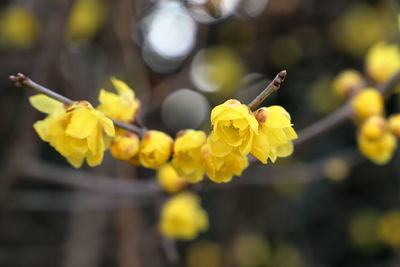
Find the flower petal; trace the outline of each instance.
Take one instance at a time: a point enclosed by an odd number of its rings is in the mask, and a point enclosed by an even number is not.
[[[32,106],[38,110],[43,113],[50,114],[63,107],[63,103],[62,103],[47,96],[43,94],[40,94],[29,97],[29,100]]]

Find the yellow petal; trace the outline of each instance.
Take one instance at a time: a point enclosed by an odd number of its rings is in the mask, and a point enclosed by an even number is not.
[[[93,167],[101,164],[101,163],[103,159],[105,147],[104,141],[102,135],[99,133],[97,133],[97,144],[96,149],[97,147],[96,153],[92,154],[93,153],[88,153],[87,158],[87,162],[89,166]]]
[[[107,135],[112,137],[113,136],[115,135],[115,130],[114,125],[111,119],[104,117],[100,117],[99,119],[99,123],[100,123],[104,131]]]
[[[119,96],[113,93],[106,91],[103,89],[101,89],[99,95],[99,101],[101,104],[110,103],[114,103],[119,101]]]
[[[223,157],[230,153],[232,151],[232,147],[228,145],[225,141],[221,139],[217,139],[216,141],[211,141],[213,140],[212,136],[210,139],[210,137],[208,138],[207,139],[207,144],[209,149],[211,153],[218,157]],[[214,134],[212,132],[211,136]]]
[[[71,118],[66,130],[66,135],[76,138],[80,138],[80,139],[88,137],[93,131],[97,124],[97,118],[89,111],[83,108],[79,108],[81,109],[74,110],[71,116]]]
[[[294,147],[292,142],[288,142],[288,143],[282,146],[277,147],[276,150],[276,155],[279,157],[287,157],[291,155],[293,153]]]
[[[265,135],[261,134],[259,135],[254,136],[253,145],[252,143],[251,153],[252,155],[263,163],[265,164],[267,163],[270,147],[268,140],[268,139]]]
[[[73,155],[75,156],[70,156],[66,157],[67,161],[74,167],[76,168],[80,168],[82,165],[84,161],[84,156],[80,155]]]
[[[112,76],[111,81],[119,95],[127,95],[131,98],[134,98],[134,93],[126,83],[120,80],[113,77]]]
[[[43,113],[50,114],[63,107],[63,103],[62,103],[47,96],[43,94],[39,94],[30,97],[29,100],[32,106],[38,110]]]

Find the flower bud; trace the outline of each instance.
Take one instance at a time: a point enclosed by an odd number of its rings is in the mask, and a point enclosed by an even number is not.
[[[373,116],[363,123],[361,127],[360,134],[364,136],[364,137],[372,140],[373,139],[381,138],[382,136],[386,131],[386,123],[385,119],[379,116]]]
[[[173,146],[173,140],[166,134],[162,132],[154,130],[149,131],[143,136],[140,147],[139,156],[140,163],[145,167],[155,169],[162,165],[168,160],[171,155]]]
[[[400,138],[400,114],[394,114],[390,116],[388,120],[389,128],[392,133],[393,134],[397,137]]]
[[[368,88],[361,91],[352,99],[352,104],[356,117],[362,121],[366,119],[371,116],[382,116],[384,113],[384,104],[382,96],[378,91],[372,88]]]
[[[333,81],[332,86],[334,93],[341,98],[346,98],[353,95],[359,90],[365,86],[365,81],[362,76],[358,71],[350,69],[343,71],[337,75]]]
[[[373,162],[380,165],[385,164],[390,161],[397,146],[397,141],[393,134],[389,131],[383,118],[379,117],[371,117],[367,119],[361,127],[361,129],[357,137],[358,147],[361,153]]]
[[[128,160],[132,158],[138,153],[139,149],[139,139],[137,135],[129,132],[124,133],[116,136],[112,141],[110,148],[111,153],[113,157],[119,160]]]
[[[170,164],[166,164],[162,166],[157,170],[157,180],[162,189],[171,194],[176,193],[182,190],[187,184],[186,180],[183,177],[179,176],[174,167]]]

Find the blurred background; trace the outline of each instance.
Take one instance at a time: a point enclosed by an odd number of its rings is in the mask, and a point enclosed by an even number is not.
[[[209,113],[212,107],[232,97],[248,104],[282,68],[288,70],[288,76],[280,90],[265,101],[265,105],[280,104],[289,111],[296,130],[302,129],[335,110],[343,103],[332,94],[331,83],[336,74],[347,68],[364,69],[364,56],[372,45],[381,40],[399,43],[398,17],[400,6],[396,0],[336,0],[118,0],[2,0],[0,6],[0,266],[55,266],[78,267],[111,266],[172,266],[207,267],[221,266],[260,267],[400,266],[400,156],[398,152],[386,166],[377,166],[362,157],[356,149],[355,128],[351,121],[338,125],[335,129],[297,146],[294,155],[273,165],[251,167],[240,177],[225,185],[200,185],[195,187],[210,218],[210,230],[195,240],[188,242],[171,242],[162,238],[157,230],[160,203],[167,197],[154,182],[154,172],[113,160],[108,154],[101,167],[75,170],[47,144],[40,141],[32,128],[33,121],[44,118],[29,105],[28,98],[33,92],[15,87],[7,77],[20,71],[36,81],[74,100],[86,99],[96,106],[99,88],[111,90],[110,75],[128,82],[142,102],[142,118],[147,127],[168,132],[172,137],[181,129],[189,128],[209,130]],[[387,113],[400,112],[396,95],[387,102]]]

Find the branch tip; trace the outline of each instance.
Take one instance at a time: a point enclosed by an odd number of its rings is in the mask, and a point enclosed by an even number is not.
[[[283,82],[287,75],[287,71],[285,70],[280,71],[277,76],[272,80],[270,84],[268,84],[266,88],[247,106],[253,111],[270,95],[274,92],[278,90]]]

